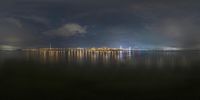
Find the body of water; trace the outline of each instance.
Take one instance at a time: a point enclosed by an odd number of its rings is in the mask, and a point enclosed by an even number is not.
[[[125,100],[156,99],[169,100],[173,99],[178,100],[186,99],[193,100],[200,100],[200,51],[91,51],[72,51],[68,50],[66,51],[0,51],[0,84],[1,98],[6,100],[23,98],[26,99],[42,99],[65,100],[80,100],[84,99],[101,100]]]

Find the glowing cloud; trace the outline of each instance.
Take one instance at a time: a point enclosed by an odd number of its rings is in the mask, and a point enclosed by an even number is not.
[[[87,30],[87,28],[78,24],[74,23],[68,23],[70,24],[65,24],[65,25],[57,29],[53,30],[52,30],[45,32],[45,34],[59,36],[69,37],[72,36],[79,34],[83,34],[87,32],[86,28]]]

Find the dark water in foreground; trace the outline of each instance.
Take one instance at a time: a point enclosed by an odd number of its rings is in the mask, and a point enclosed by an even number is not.
[[[38,99],[57,100],[84,100],[82,99],[91,100],[142,100],[140,99],[153,100],[157,99],[166,100],[181,100],[185,99],[190,100],[200,100],[200,51],[150,51],[114,52],[83,52],[63,51],[55,52],[53,51],[49,52],[45,51],[39,52],[26,52],[22,51],[10,52],[0,51],[0,100],[10,100],[21,99],[34,100]]]

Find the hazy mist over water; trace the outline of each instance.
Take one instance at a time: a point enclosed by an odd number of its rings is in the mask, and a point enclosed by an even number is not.
[[[72,51],[68,50],[66,51],[0,51],[0,84],[1,98],[4,100],[5,98],[10,99],[47,99],[62,100],[67,99],[74,100],[90,99],[107,100],[116,99],[114,100],[151,99],[165,99],[169,100],[174,99],[178,100],[187,99],[199,99],[200,93],[200,69],[199,67],[200,51],[105,51],[96,51],[92,52],[86,51]]]

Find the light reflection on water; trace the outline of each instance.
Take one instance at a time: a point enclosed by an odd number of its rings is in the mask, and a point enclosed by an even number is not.
[[[86,51],[88,50],[80,51],[70,50],[57,51],[39,50],[37,51],[18,51],[8,52],[6,51],[0,52],[0,87],[3,95],[7,93],[6,98],[14,95],[14,98],[22,96],[33,97],[43,95],[50,98],[54,97],[56,98],[69,98],[74,99],[74,97],[81,97],[77,100],[81,100],[83,96],[88,97],[94,96],[94,98],[105,100],[115,100],[124,100],[123,98],[131,98],[126,100],[137,100],[141,98],[149,99],[149,97],[155,98],[160,97],[165,98],[169,96],[173,98],[175,94],[181,98],[192,96],[199,98],[199,94],[200,88],[199,89],[200,79],[199,69],[200,61],[200,51],[104,51]],[[166,100],[172,100],[171,98]],[[191,100],[191,98],[187,99]]]
[[[165,51],[99,51],[79,50],[68,50],[66,51],[27,51],[26,54],[26,58],[29,60],[36,60],[44,64],[51,63],[77,64],[91,64],[116,65],[124,64],[134,66],[139,66],[137,65],[146,66],[154,66],[161,67],[166,66],[170,67],[177,66],[183,66],[181,67],[187,66],[192,63],[197,61],[199,53],[197,53],[187,54],[187,52]],[[196,58],[193,56],[197,56]]]

